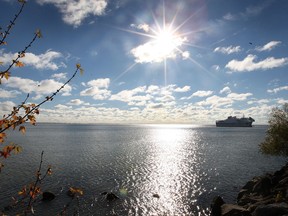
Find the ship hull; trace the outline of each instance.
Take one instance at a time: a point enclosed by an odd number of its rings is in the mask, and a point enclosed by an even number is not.
[[[245,123],[241,124],[229,123],[216,123],[216,127],[252,127],[252,123],[247,123],[243,124]]]

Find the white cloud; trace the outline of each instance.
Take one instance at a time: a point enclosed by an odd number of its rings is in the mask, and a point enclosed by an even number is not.
[[[206,97],[214,93],[212,92],[214,91],[198,91],[194,92],[191,96],[192,97]]]
[[[67,73],[56,73],[58,74],[54,74],[50,77],[55,79],[58,80],[62,80],[60,79],[65,80],[67,79]]]
[[[262,51],[269,51],[271,50],[281,43],[281,41],[272,41],[266,44],[262,47],[257,47],[256,50],[261,52]]]
[[[108,2],[107,0],[54,0],[37,0],[38,3],[42,5],[48,3],[52,4],[58,8],[63,15],[62,20],[66,23],[75,27],[77,27],[81,25],[84,19],[88,17],[89,15],[100,16],[105,14],[105,10],[107,6]]]
[[[242,50],[240,46],[234,46],[236,47],[230,46],[228,47],[216,47],[214,50],[214,52],[219,52],[225,54],[230,54],[240,52]]]
[[[244,12],[241,12],[237,14],[231,14],[230,12],[224,15],[223,18],[225,20],[232,21],[242,19],[248,19],[250,17],[256,16],[260,14],[268,5],[269,7],[269,2],[267,1],[260,5],[254,6],[250,6],[246,8]]]
[[[237,17],[229,12],[230,13],[225,14],[223,17],[224,21],[225,20],[231,21],[237,19]]]
[[[220,97],[216,95],[206,98],[206,99],[207,100],[198,102],[197,105],[204,106],[210,106],[210,108],[229,107],[231,107],[234,102],[237,101],[243,101],[249,99],[247,98],[253,95],[250,93],[239,93],[241,94],[235,93],[230,93],[225,97]]]
[[[142,30],[146,32],[149,32],[150,30],[150,26],[148,24],[144,23],[142,24],[137,24],[139,25],[135,24],[131,24],[130,26],[137,29]]]
[[[57,63],[53,60],[55,60],[62,57],[62,54],[58,52],[50,50],[47,50],[44,54],[36,55],[32,53],[25,53],[25,57],[21,58],[22,59],[18,60],[25,64],[23,65],[31,66],[37,69],[42,70],[47,70],[45,69],[55,70],[59,69],[61,67],[66,67],[66,66],[63,62],[59,63]],[[8,65],[11,64],[12,60],[17,58],[18,53],[6,53],[5,54],[3,50],[0,50],[0,60],[4,65]]]
[[[111,92],[108,88],[110,84],[110,79],[109,78],[105,78],[101,79],[91,80],[83,86],[87,86],[88,88],[80,92],[80,95],[83,96],[91,96],[96,100],[103,100],[109,98],[111,94]]]
[[[227,86],[225,87],[221,90],[220,91],[219,93],[221,94],[226,93],[227,94],[231,93],[231,89]]]
[[[184,51],[183,53],[182,51],[182,56],[183,60],[187,59],[191,56],[190,55],[189,51]]]
[[[43,80],[38,82],[30,79],[26,79],[18,77],[10,77],[8,81],[4,81],[3,79],[3,84],[8,87],[14,88],[19,90],[25,93],[34,93],[37,95],[33,98],[38,99],[44,95],[48,95],[54,92],[58,89],[64,84],[51,79]],[[68,96],[72,90],[72,88],[68,83],[61,91],[62,95],[64,96]]]
[[[275,94],[279,92],[279,91],[288,90],[288,86],[284,86],[280,87],[272,89],[268,89],[267,92],[270,93],[274,93]]]
[[[57,109],[59,109],[65,111],[69,110],[73,107],[64,105],[61,104],[57,104],[59,105],[53,106]]]
[[[141,86],[136,88],[135,88],[131,90],[124,90],[118,93],[111,96],[110,99],[111,100],[116,100],[126,102],[131,104],[132,106],[133,101],[147,101],[151,99],[151,97],[147,94],[145,92],[147,88],[145,87],[147,86]]]
[[[85,103],[85,102],[79,99],[73,99],[71,100],[66,104],[71,105],[78,105],[76,106],[83,105],[89,105],[89,103]]]
[[[231,98],[233,101],[241,101],[245,100],[249,97],[252,96],[252,93],[244,93],[240,94],[236,93],[229,93],[227,96],[227,98]]]
[[[185,86],[181,88],[179,87],[174,90],[176,92],[186,92],[190,91],[190,86]]]
[[[0,88],[0,98],[14,98],[18,95],[22,93],[20,92],[15,90],[9,91],[8,91],[4,89]]]
[[[0,102],[0,112],[2,117],[4,114],[7,114],[7,112],[12,112],[10,111],[14,109],[12,108],[16,106],[17,105],[13,102],[9,101],[3,101],[5,102]]]
[[[206,100],[205,101],[201,101],[197,103],[197,105],[204,106],[210,106],[212,108],[220,107],[224,106],[228,107],[226,106],[231,106],[233,102],[234,101],[230,98],[225,97],[221,97],[214,95],[213,96],[206,98]]]
[[[232,60],[224,67],[229,69],[233,72],[248,72],[256,70],[265,70],[274,68],[281,67],[287,64],[288,64],[288,58],[281,58],[277,59],[273,57],[270,57],[258,62],[254,62],[255,59],[256,61],[257,56],[250,54],[247,57],[241,61],[236,60]]]

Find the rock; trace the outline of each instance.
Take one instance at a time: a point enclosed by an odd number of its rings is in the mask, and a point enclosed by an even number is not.
[[[237,198],[237,202],[241,200],[241,197],[242,199],[244,195],[249,194],[249,191],[246,189],[241,189],[239,193],[238,194]]]
[[[240,206],[232,204],[223,204],[221,207],[221,216],[251,216],[251,213],[246,209]]]
[[[211,206],[211,216],[221,216],[221,206],[226,203],[224,201],[222,198],[223,197],[217,196],[213,199]]]
[[[252,191],[253,193],[262,194],[265,196],[265,195],[269,194],[272,187],[272,183],[270,178],[267,176],[265,176],[259,180],[254,186]]]
[[[55,195],[51,192],[46,191],[44,192],[43,192],[42,196],[42,200],[45,201],[50,201],[54,199],[55,197]]]
[[[288,204],[283,202],[282,203],[278,203],[270,204],[266,205],[258,206],[253,213],[253,216],[282,216],[286,214],[288,214]]]
[[[159,198],[161,197],[157,194],[153,194],[153,197],[155,198]]]
[[[9,211],[13,209],[12,205],[9,205],[4,207],[4,211]],[[1,212],[0,211],[0,213],[1,213]],[[4,214],[3,213],[3,215],[4,215]]]
[[[120,198],[113,193],[111,192],[109,193],[107,193],[106,196],[106,200],[111,201],[119,199]]]
[[[242,189],[246,189],[248,191],[252,191],[252,190],[254,186],[258,181],[257,177],[256,179],[255,177],[254,179],[249,181],[244,185]]]

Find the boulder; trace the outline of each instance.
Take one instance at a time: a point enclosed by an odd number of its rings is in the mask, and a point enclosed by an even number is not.
[[[44,192],[43,192],[42,196],[42,200],[45,201],[50,201],[54,199],[55,197],[55,195],[51,192],[46,191]]]
[[[159,198],[161,197],[157,194],[156,194],[151,195],[155,198]]]
[[[223,197],[217,196],[213,199],[211,206],[211,216],[221,216],[221,206],[226,203],[224,201],[222,198]]]
[[[119,199],[120,198],[113,193],[111,192],[109,193],[107,193],[106,196],[106,200],[111,201]]]
[[[232,204],[223,204],[221,207],[221,216],[251,216],[251,213],[246,209],[240,206]]]
[[[271,177],[265,176],[261,178],[254,186],[252,190],[253,193],[260,194],[264,195],[264,196],[269,194],[271,190],[272,187],[272,183],[270,178]]]
[[[288,204],[283,202],[281,203],[276,203],[265,205],[258,206],[253,213],[253,216],[269,216],[267,215],[276,216],[282,216],[286,214],[288,214]]]

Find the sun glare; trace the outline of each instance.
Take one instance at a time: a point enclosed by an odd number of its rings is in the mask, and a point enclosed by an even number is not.
[[[155,45],[150,48],[152,48],[151,53],[159,53],[159,57],[161,57],[161,59],[164,59],[169,57],[172,58],[176,57],[176,52],[186,39],[180,37],[172,31],[166,30],[161,30],[155,34],[155,40],[154,40],[150,43],[152,43]]]

